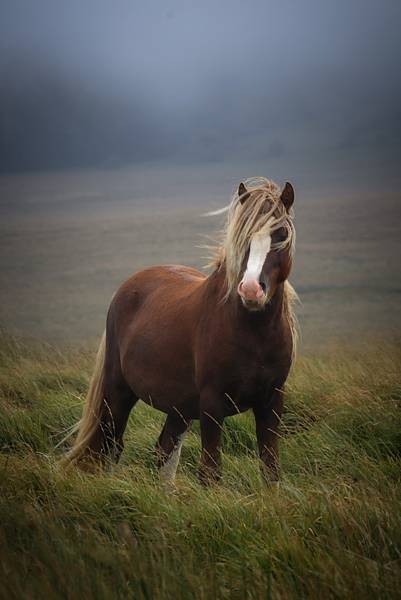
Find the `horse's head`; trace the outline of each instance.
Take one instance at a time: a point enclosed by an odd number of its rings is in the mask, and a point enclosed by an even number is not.
[[[272,188],[273,193],[266,193],[262,196],[263,190],[258,189],[254,192],[241,183],[238,190],[238,211],[243,211],[242,220],[244,224],[244,229],[248,235],[246,241],[247,249],[243,257],[241,267],[237,291],[245,308],[251,311],[258,311],[263,310],[267,303],[273,298],[278,286],[286,280],[289,275],[292,264],[292,254],[295,233],[292,222],[291,210],[294,200],[294,190],[291,184],[287,182],[281,193],[277,187]]]

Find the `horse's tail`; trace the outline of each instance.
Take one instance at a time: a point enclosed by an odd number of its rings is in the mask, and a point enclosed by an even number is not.
[[[103,405],[104,392],[103,388],[104,378],[104,368],[106,344],[106,332],[104,332],[99,346],[96,358],[95,365],[85,402],[81,419],[73,428],[66,438],[78,431],[77,436],[73,445],[63,461],[65,466],[78,463],[90,453],[90,446],[97,431],[100,423],[101,413]]]

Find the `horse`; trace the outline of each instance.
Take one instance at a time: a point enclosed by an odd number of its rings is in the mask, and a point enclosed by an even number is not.
[[[167,415],[156,448],[156,459],[161,479],[165,484],[174,482],[184,436],[193,420],[199,420],[202,447],[199,471],[200,482],[206,485],[217,482],[221,476],[221,436],[224,418],[251,409],[254,413],[262,476],[268,484],[278,482],[279,474],[278,441],[285,383],[294,359],[296,340],[296,320],[293,308],[296,293],[288,281],[293,259],[295,236],[293,217],[294,188],[287,182],[283,189],[268,179],[260,177],[241,182],[228,206],[209,214],[228,213],[222,239],[212,259],[212,272],[208,275],[189,267],[172,265],[150,267],[136,273],[123,283],[112,299],[92,378],[75,442],[66,457],[66,463],[88,468],[92,465],[117,462],[123,449],[123,436],[129,414],[139,399]]]

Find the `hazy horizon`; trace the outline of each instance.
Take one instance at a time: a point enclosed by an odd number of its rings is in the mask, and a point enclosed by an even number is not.
[[[88,170],[8,177],[0,177],[0,278],[2,297],[0,308],[0,323],[7,331],[24,336],[33,336],[60,345],[67,343],[95,344],[104,328],[107,310],[113,293],[132,272],[157,264],[183,264],[199,268],[206,264],[206,251],[200,247],[211,242],[206,236],[215,236],[223,223],[224,217],[203,217],[202,212],[225,205],[238,178],[233,172],[222,177],[216,168],[158,169],[154,166],[145,171],[142,167],[102,171]],[[401,245],[399,226],[401,209],[398,195],[329,194],[313,195],[296,186],[295,219],[297,242],[291,281],[299,294],[301,302],[296,309],[301,325],[303,350],[327,347],[335,338],[354,343],[374,338],[401,338],[401,265],[399,260]]]

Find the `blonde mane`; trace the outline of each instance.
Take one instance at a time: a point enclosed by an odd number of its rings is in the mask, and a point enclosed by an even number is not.
[[[223,300],[227,301],[230,296],[237,288],[241,275],[241,269],[253,235],[267,228],[271,232],[283,227],[288,235],[282,241],[272,244],[271,250],[288,249],[292,257],[295,249],[295,233],[292,210],[288,213],[283,203],[280,199],[282,191],[274,182],[263,177],[254,177],[244,181],[247,192],[250,196],[242,203],[237,189],[233,195],[230,203],[227,207],[209,214],[219,214],[227,211],[226,223],[221,234],[222,243],[215,249],[210,266],[216,270],[225,265],[225,294]],[[296,292],[287,280],[284,286],[284,305],[283,309],[292,332],[294,352],[297,338],[297,323],[293,308],[294,302],[297,298]]]

